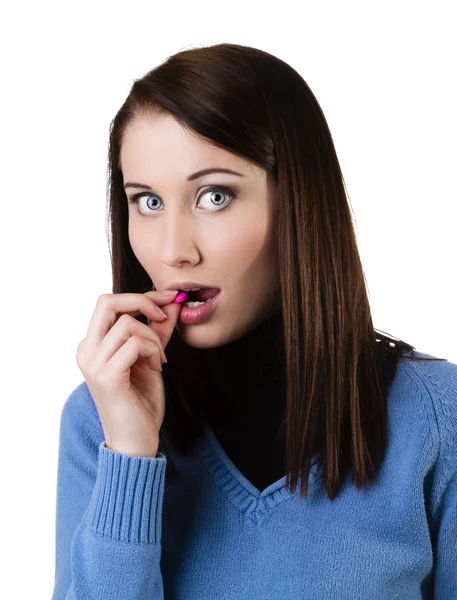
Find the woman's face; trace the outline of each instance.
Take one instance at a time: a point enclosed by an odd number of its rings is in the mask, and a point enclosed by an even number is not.
[[[176,326],[180,336],[188,345],[198,348],[216,347],[235,340],[251,330],[280,307],[279,269],[275,239],[277,220],[277,206],[273,184],[265,171],[225,150],[216,147],[185,129],[169,115],[154,115],[147,119],[137,117],[127,128],[123,139],[120,160],[127,201],[141,192],[138,204],[129,203],[129,238],[132,250],[158,290],[163,290],[173,282],[192,281],[201,283],[203,287],[215,287],[221,290],[215,308],[209,317],[199,323],[188,325],[178,321]],[[189,176],[203,169],[218,167],[230,169],[242,174],[212,173],[188,181]],[[129,181],[147,185],[143,189],[126,186]],[[228,190],[205,191],[212,186],[222,186]]]

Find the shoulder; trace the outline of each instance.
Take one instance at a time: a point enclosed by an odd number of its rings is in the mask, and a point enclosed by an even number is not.
[[[407,358],[399,358],[397,374],[402,385],[406,385],[415,397],[418,409],[423,408],[426,412],[429,429],[429,441],[436,457],[435,465],[437,478],[436,494],[440,495],[450,478],[457,474],[457,364],[446,360],[411,360]],[[432,355],[415,351],[410,355],[414,358],[439,358]]]
[[[446,360],[411,360],[407,358],[399,358],[398,373],[412,384],[423,398],[427,409],[435,424],[441,441],[445,444],[454,441],[457,430],[457,364]],[[439,357],[421,352],[414,351],[412,355],[413,359],[418,358],[434,359]]]

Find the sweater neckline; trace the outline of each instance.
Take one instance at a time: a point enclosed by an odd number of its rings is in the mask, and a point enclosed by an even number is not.
[[[203,426],[203,433],[198,439],[196,445],[196,452],[216,483],[231,502],[250,520],[257,523],[265,513],[273,509],[286,499],[292,498],[300,493],[299,484],[294,495],[286,489],[286,475],[271,484],[262,491],[255,487],[241,472],[231,460],[219,442],[212,428],[206,422]],[[309,495],[316,479],[316,464],[313,464],[310,471],[308,490]]]

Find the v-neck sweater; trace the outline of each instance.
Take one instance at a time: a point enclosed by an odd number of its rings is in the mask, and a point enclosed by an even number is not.
[[[260,491],[236,468],[209,425],[194,443],[188,456],[169,454],[174,464],[179,464],[179,477],[166,478],[167,455],[159,451],[155,458],[129,456],[106,448],[102,426],[93,399],[85,382],[74,389],[63,406],[60,425],[56,514],[56,548],[55,579],[52,600],[259,600],[337,599],[342,600],[454,600],[457,594],[457,365],[448,361],[411,361],[400,357],[395,377],[388,389],[388,447],[375,483],[357,490],[350,479],[344,482],[335,499],[330,501],[313,466],[310,473],[307,499],[285,490],[285,475]],[[434,356],[414,351],[413,356],[430,358]]]
[[[200,370],[200,375],[205,382],[208,391],[200,400],[205,420],[226,453],[234,464],[257,489],[262,490],[285,474],[285,440],[283,422],[286,400],[286,364],[282,309],[279,309],[238,338],[220,346],[208,348],[189,348],[193,355],[193,365]]]

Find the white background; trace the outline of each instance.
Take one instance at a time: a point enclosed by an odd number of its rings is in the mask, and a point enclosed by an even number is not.
[[[259,47],[286,61],[302,75],[319,101],[328,122],[338,154],[355,218],[359,247],[369,290],[374,326],[412,344],[418,350],[457,363],[456,280],[457,235],[456,206],[456,34],[451,2],[283,2],[215,2],[142,2],[16,2],[2,5],[0,47],[2,60],[1,121],[1,331],[2,467],[1,548],[3,552],[0,597],[50,599],[54,575],[55,496],[60,413],[67,396],[84,380],[75,360],[77,345],[85,335],[98,295],[111,292],[110,262],[105,226],[108,126],[136,79],[181,49],[227,42]]]

